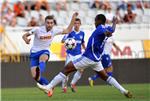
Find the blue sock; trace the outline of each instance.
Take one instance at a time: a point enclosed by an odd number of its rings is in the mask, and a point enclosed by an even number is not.
[[[97,74],[95,75],[94,75],[90,78],[95,81],[98,77],[99,78],[101,77]],[[112,76],[113,73],[112,72],[108,72],[107,74],[108,76]]]
[[[41,61],[39,64],[40,72],[44,72],[46,66],[45,62]]]
[[[109,75],[107,76],[112,76],[114,74],[111,72],[106,73]]]
[[[97,73],[96,75],[94,75],[90,78],[95,81],[96,79],[100,77]]]
[[[48,83],[49,83],[47,79],[43,77],[42,76],[38,82],[42,85],[48,85]]]

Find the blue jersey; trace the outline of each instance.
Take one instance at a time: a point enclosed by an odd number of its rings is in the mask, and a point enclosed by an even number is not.
[[[114,32],[112,28],[110,26],[106,27],[103,25],[99,25],[95,30],[90,37],[88,41],[87,47],[84,53],[83,52],[83,56],[84,56],[96,62],[100,61],[101,59],[101,55],[103,51],[105,43],[108,38],[109,37],[106,37],[104,33],[107,31]]]
[[[71,32],[66,36],[63,37],[63,40],[66,40],[68,38],[74,38],[76,41],[76,47],[74,49],[70,50],[68,50],[70,49],[66,50],[67,54],[70,54],[74,56],[77,55],[81,54],[81,46],[84,42],[84,32],[83,31],[77,32],[73,31]]]

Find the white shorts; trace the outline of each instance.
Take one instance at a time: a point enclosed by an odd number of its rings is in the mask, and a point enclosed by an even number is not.
[[[81,54],[73,56],[74,55],[67,54],[65,64],[66,65],[71,61],[73,61],[79,58],[80,56],[81,58]]]
[[[95,62],[88,58],[84,56],[81,56],[81,57],[73,61],[73,63],[76,69],[85,69],[90,67],[91,68],[95,71],[99,72],[100,71],[104,70],[103,65],[102,67],[101,61],[97,62]]]

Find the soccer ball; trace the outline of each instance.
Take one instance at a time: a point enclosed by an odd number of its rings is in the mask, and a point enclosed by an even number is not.
[[[76,47],[76,43],[75,39],[71,38],[67,38],[65,41],[65,48],[71,50],[75,48]]]

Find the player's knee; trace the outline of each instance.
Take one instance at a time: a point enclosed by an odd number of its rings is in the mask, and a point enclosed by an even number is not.
[[[108,79],[108,75],[104,75],[102,76],[101,74],[101,78],[105,81]]]
[[[99,76],[100,76],[102,80],[106,81],[108,77],[107,73],[103,70],[104,71],[97,72]]]
[[[74,71],[76,71],[76,69],[73,64],[72,62],[69,62],[62,71],[62,73],[66,75],[66,76],[70,73]]]
[[[48,55],[44,54],[45,55],[40,56],[39,60],[45,62],[48,60]]]

